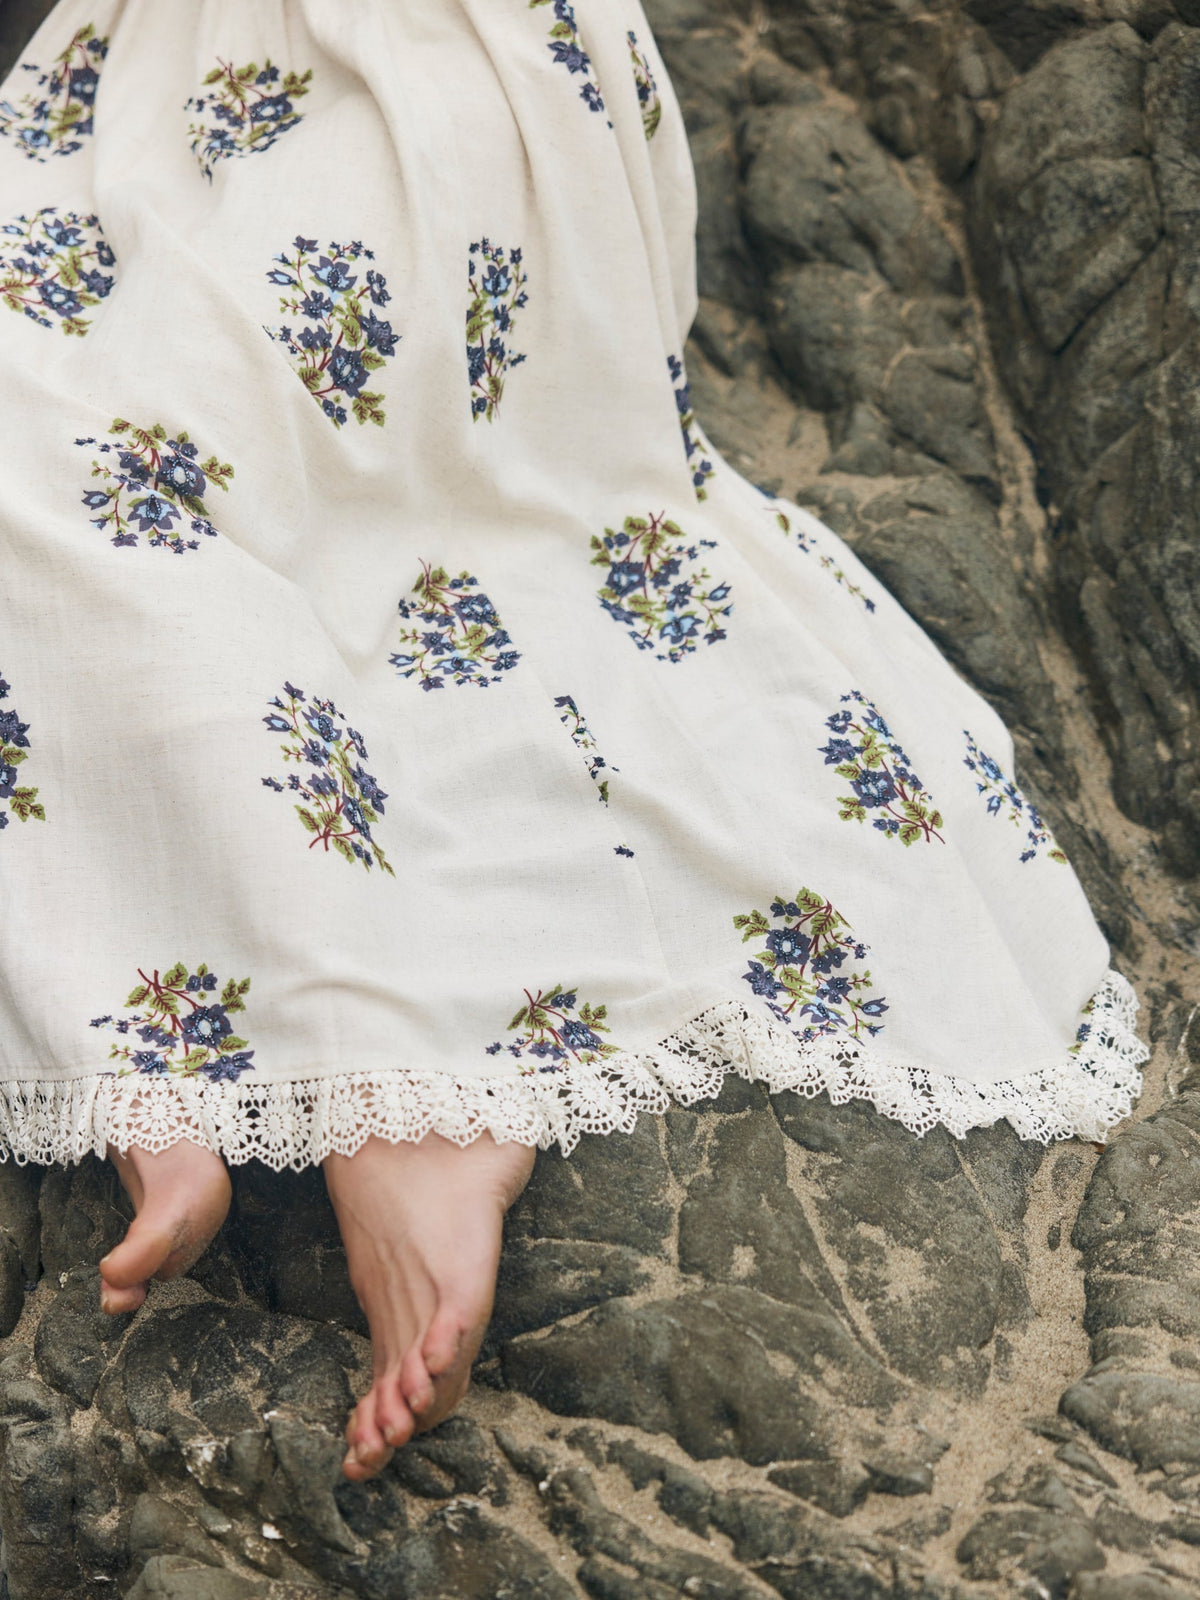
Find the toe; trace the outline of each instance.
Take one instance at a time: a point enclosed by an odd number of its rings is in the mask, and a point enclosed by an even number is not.
[[[434,1429],[455,1412],[467,1393],[470,1385],[471,1369],[469,1364],[463,1363],[460,1368],[451,1371],[436,1380],[433,1403],[417,1417],[416,1432],[423,1433]]]
[[[412,1414],[418,1417],[432,1405],[435,1397],[434,1382],[424,1361],[420,1347],[414,1344],[405,1355],[400,1373],[399,1382],[400,1389]]]
[[[350,1448],[343,1463],[343,1471],[346,1477],[357,1482],[376,1475],[388,1461],[392,1453],[382,1435],[375,1412],[376,1392],[373,1387],[359,1402],[354,1411],[350,1433]]]
[[[448,1372],[458,1358],[462,1345],[464,1321],[452,1306],[441,1306],[430,1324],[420,1350],[424,1365],[431,1377],[436,1378]]]
[[[152,1153],[132,1147],[125,1157],[116,1157],[121,1180],[134,1200],[137,1213],[123,1241],[100,1262],[102,1276],[113,1289],[134,1289],[152,1277],[173,1277],[187,1270],[199,1257],[223,1222],[231,1199],[230,1179],[221,1158],[205,1148],[183,1139],[163,1152]]]
[[[145,1300],[147,1291],[144,1282],[126,1286],[117,1286],[102,1276],[100,1283],[100,1304],[103,1312],[114,1315],[136,1311]]]
[[[140,1286],[164,1267],[175,1249],[175,1231],[168,1220],[143,1212],[131,1224],[124,1240],[99,1262],[102,1280],[116,1290],[130,1290]]]
[[[386,1444],[397,1449],[407,1443],[414,1430],[414,1418],[404,1390],[400,1371],[392,1371],[383,1375],[374,1386],[376,1423]],[[432,1398],[432,1385],[429,1392]]]

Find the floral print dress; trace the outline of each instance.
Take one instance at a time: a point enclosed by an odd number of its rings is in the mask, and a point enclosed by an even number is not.
[[[629,1129],[639,1113],[712,1096],[728,1071],[807,1094],[863,1098],[917,1132],[1009,1121],[1027,1138],[1103,1137],[1140,1089],[1132,989],[1116,972],[1070,864],[1015,779],[1007,729],[832,531],[738,477],[707,443],[690,398],[682,350],[694,309],[694,181],[679,111],[637,0],[270,0],[61,0],[0,90],[0,552],[0,1144],[19,1160],[70,1160],[134,1141],[158,1150],[185,1136],[225,1153],[298,1168],[380,1136],[497,1137],[570,1150],[582,1133]]]

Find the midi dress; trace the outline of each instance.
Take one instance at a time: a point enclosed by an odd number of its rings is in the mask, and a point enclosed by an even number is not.
[[[637,0],[60,0],[0,90],[0,1137],[17,1161],[53,1162],[190,1138],[236,1161],[300,1168],[367,1139],[495,1138],[570,1151],[582,1134],[629,1130],[640,1113],[714,1096],[729,1071],[779,1090],[866,1101],[917,1133],[1009,1122],[1026,1139],[1103,1138],[1141,1088],[1134,999],[1045,820],[1017,785],[1008,730],[845,544],[810,514],[751,485],[719,458],[693,415],[682,350],[695,307],[695,185],[681,113]]]

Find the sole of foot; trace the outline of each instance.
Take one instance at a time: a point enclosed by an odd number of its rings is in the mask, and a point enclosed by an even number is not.
[[[352,1156],[331,1155],[324,1163],[325,1178],[347,1252],[351,1280],[370,1327],[374,1382],[347,1422],[344,1474],[354,1482],[373,1477],[413,1434],[434,1427],[456,1408],[469,1386],[471,1368],[491,1315],[504,1214],[526,1185],[535,1153],[523,1145],[497,1142],[487,1133],[464,1148],[433,1133],[418,1141],[393,1144],[373,1136]]]
[[[101,1308],[111,1314],[135,1311],[145,1300],[149,1280],[177,1277],[195,1263],[221,1226],[230,1206],[231,1184],[224,1162],[213,1151],[182,1139],[162,1152],[152,1153],[132,1145],[124,1155],[111,1146],[107,1152],[134,1206],[135,1216],[122,1241],[99,1262]]]

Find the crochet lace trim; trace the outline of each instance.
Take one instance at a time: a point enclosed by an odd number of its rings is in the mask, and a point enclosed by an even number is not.
[[[1129,1113],[1143,1083],[1139,1065],[1150,1053],[1134,1032],[1138,1001],[1127,979],[1110,970],[1093,1000],[1086,1039],[1056,1065],[986,1086],[890,1059],[873,1046],[827,1036],[805,1043],[772,1019],[730,999],[711,1006],[650,1051],[620,1053],[591,1064],[574,1062],[568,1071],[455,1080],[444,1074],[400,1069],[265,1083],[101,1074],[64,1082],[14,1081],[0,1084],[0,1139],[18,1162],[71,1163],[92,1151],[103,1158],[109,1143],[124,1151],[131,1143],[158,1152],[185,1138],[218,1151],[234,1165],[257,1157],[274,1170],[307,1167],[335,1151],[350,1156],[373,1133],[391,1141],[419,1139],[432,1130],[464,1146],[486,1130],[498,1139],[546,1148],[557,1141],[568,1154],[584,1134],[631,1130],[640,1112],[663,1112],[673,1101],[688,1104],[715,1096],[727,1072],[810,1097],[826,1091],[835,1104],[861,1098],[919,1135],[940,1124],[956,1136],[1006,1117],[1022,1138],[1047,1142],[1077,1136],[1096,1142]]]

